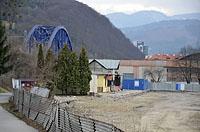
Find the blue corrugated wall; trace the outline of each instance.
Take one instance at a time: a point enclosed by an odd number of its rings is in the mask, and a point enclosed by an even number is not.
[[[124,79],[122,83],[122,88],[128,90],[147,90],[148,89],[148,85],[150,83],[146,80],[142,79]],[[139,83],[139,85],[135,85],[138,84]]]
[[[176,84],[176,90],[180,90],[181,88],[181,84]]]

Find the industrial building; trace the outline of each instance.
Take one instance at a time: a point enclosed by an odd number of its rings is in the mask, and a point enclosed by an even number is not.
[[[183,80],[185,79],[180,76],[180,72],[178,69],[179,68],[176,61],[172,59],[167,60],[169,61],[157,60],[113,60],[97,59],[94,59],[90,60],[90,68],[92,72],[92,80],[90,83],[90,91],[95,93],[102,92],[108,92],[112,91],[111,87],[118,88],[119,90],[123,89],[140,90],[146,90],[149,84],[149,82],[164,82],[181,81],[185,81]],[[173,72],[175,68],[176,72]],[[179,74],[178,75],[177,72],[179,72]],[[176,75],[173,74],[175,73],[177,74]],[[177,75],[179,76],[177,79]]]

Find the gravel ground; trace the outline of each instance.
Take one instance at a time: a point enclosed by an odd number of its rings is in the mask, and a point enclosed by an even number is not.
[[[84,116],[88,116],[95,119],[114,124],[118,127],[127,132],[200,132],[200,93],[193,93],[189,92],[185,93],[159,92],[149,92],[142,94],[138,91],[132,92],[134,91],[128,92],[124,92],[113,94],[103,94],[99,97],[72,97],[75,98],[69,105],[71,109],[74,113],[83,115]]]

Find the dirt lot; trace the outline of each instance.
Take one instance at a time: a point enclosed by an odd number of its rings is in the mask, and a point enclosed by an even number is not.
[[[127,92],[121,92],[123,93],[111,94],[104,94],[100,97],[75,97],[77,101],[73,101],[70,105],[72,109],[75,113],[80,114],[106,122],[113,124],[127,132],[200,132],[200,93],[182,93],[160,92],[150,92],[142,94],[135,92],[140,95],[135,96],[134,92],[129,93]]]

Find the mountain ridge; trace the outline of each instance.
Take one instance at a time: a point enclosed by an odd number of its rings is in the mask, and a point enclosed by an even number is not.
[[[150,53],[176,53],[183,47],[187,45],[200,45],[200,20],[166,20],[164,21],[156,22],[136,27],[128,28],[123,28],[121,29],[126,36],[132,41],[136,41],[140,40],[146,42],[144,43],[150,47]]]
[[[111,13],[106,15],[111,22],[118,28],[133,27],[144,25],[160,21],[169,20],[174,20],[181,19],[179,20],[192,19],[196,19],[200,20],[200,13],[191,13],[175,15],[171,16],[167,16],[167,15],[161,12],[155,11],[141,11],[131,14],[119,13],[121,12],[115,13]]]
[[[104,16],[98,13],[88,6],[74,0],[60,0],[56,1],[52,0],[49,0],[43,8],[40,7],[31,3],[31,7],[23,8],[22,18],[18,21],[16,25],[16,29],[20,29],[16,32],[23,34],[25,29],[29,31],[35,25],[50,25],[54,26],[61,25],[65,26],[71,38],[73,46],[74,51],[79,52],[81,47],[84,47],[88,50],[89,58],[93,58],[118,59],[143,59],[144,55],[134,46],[132,44],[129,39],[127,39],[121,31],[112,25],[108,19]]]

